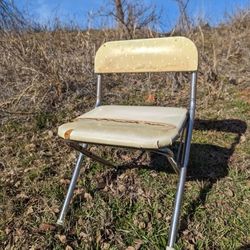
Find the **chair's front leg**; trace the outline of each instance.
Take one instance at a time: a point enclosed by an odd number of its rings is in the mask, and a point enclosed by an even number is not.
[[[64,221],[70,204],[77,181],[78,178],[80,173],[80,169],[84,156],[82,153],[80,153],[78,158],[77,161],[72,177],[67,193],[67,194],[64,201],[63,206],[60,213],[59,219],[57,220],[57,224],[60,225],[64,225]],[[87,146],[85,145],[84,145],[85,147]]]

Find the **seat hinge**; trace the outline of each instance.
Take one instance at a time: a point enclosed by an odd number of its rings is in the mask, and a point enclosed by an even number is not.
[[[157,150],[149,150],[152,152],[165,156],[172,167],[177,174],[178,172],[179,174],[180,170],[178,163],[174,160],[174,153],[168,148],[163,148],[165,149]]]

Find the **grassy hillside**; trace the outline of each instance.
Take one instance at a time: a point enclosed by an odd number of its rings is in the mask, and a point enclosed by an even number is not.
[[[176,185],[178,178],[162,158],[133,151],[94,146],[90,149],[122,164],[119,170],[109,169],[88,159],[84,163],[87,170],[80,178],[68,216],[65,228],[60,228],[55,225],[70,179],[76,153],[65,145],[57,136],[57,126],[92,108],[95,102],[95,87],[96,77],[93,73],[93,61],[96,50],[105,41],[123,38],[123,34],[112,30],[67,31],[58,30],[53,32],[27,33],[23,34],[5,33],[0,34],[0,140],[0,249],[162,249],[166,246]],[[198,91],[197,110],[186,189],[177,244],[175,249],[250,249],[250,219],[249,208],[250,196],[249,161],[250,145],[249,141],[250,99],[250,12],[240,14],[227,23],[216,28],[201,26],[187,34],[198,46],[200,54],[200,69],[198,81]],[[167,75],[162,73],[155,74],[107,75],[104,79],[105,91],[105,103],[157,105],[186,105],[189,87],[187,83],[189,79],[186,75]],[[149,37],[163,35],[145,31],[137,34],[136,37]]]

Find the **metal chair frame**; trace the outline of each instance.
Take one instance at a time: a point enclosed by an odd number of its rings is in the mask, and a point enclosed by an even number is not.
[[[167,158],[170,164],[173,168],[179,175],[179,181],[177,186],[177,190],[175,200],[174,207],[169,234],[168,245],[166,248],[168,250],[173,249],[177,236],[180,213],[183,197],[189,159],[190,150],[194,120],[195,115],[196,99],[196,91],[197,71],[193,71],[192,74],[190,100],[188,115],[185,125],[182,129],[180,137],[180,142],[176,158],[172,151],[168,148],[161,149],[157,150],[143,149],[149,151],[163,155]],[[83,162],[85,156],[89,157],[98,162],[102,164],[106,165],[110,167],[116,167],[114,164],[98,156],[87,150],[87,144],[81,144],[77,142],[68,141],[69,146],[80,152],[76,164],[68,190],[57,222],[58,225],[64,225],[65,218],[67,213],[80,172],[81,166]],[[100,106],[102,101],[102,74],[97,74],[97,92],[96,103],[95,107]]]

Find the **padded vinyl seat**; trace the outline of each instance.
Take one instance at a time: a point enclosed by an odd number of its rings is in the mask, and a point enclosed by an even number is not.
[[[178,136],[185,123],[187,115],[187,109],[183,108],[163,107],[141,106],[130,106],[111,105],[107,106],[100,106],[78,117],[72,122],[61,125],[58,130],[58,135],[65,139],[82,142],[89,143],[137,148],[156,149],[171,145],[172,143]]]

